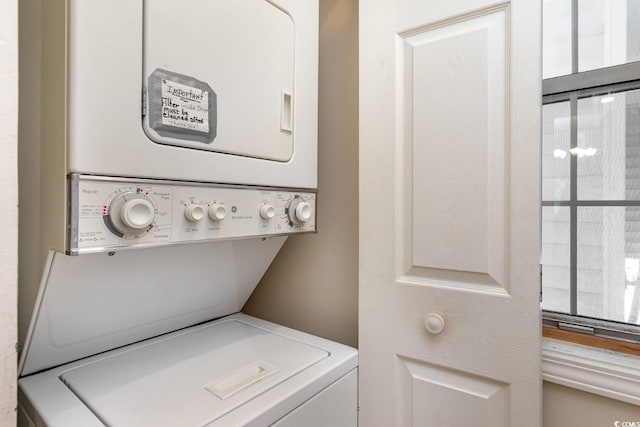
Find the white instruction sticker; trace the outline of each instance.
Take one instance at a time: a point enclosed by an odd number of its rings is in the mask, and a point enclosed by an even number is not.
[[[209,133],[209,92],[186,85],[174,82],[163,78],[161,81],[162,111],[162,124],[166,125],[205,133]]]

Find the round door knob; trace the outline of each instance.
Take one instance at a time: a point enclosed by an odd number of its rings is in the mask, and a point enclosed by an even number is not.
[[[445,326],[445,322],[442,316],[438,314],[434,313],[430,313],[425,316],[424,325],[427,331],[433,334],[439,334],[444,330]]]
[[[128,227],[132,229],[139,230],[144,229],[152,223],[155,215],[153,205],[148,200],[137,198],[128,201],[123,204],[120,213],[120,217],[123,223]]]
[[[210,205],[208,212],[210,218],[215,221],[219,221],[225,218],[226,216],[226,209],[224,205],[220,205],[216,204],[211,206]]]
[[[186,207],[185,212],[185,216],[189,221],[193,222],[197,222],[203,219],[205,215],[205,209],[200,205],[195,204],[191,204]]]
[[[275,215],[275,209],[272,205],[268,204],[265,204],[261,206],[260,211],[260,216],[264,219],[270,219],[274,217]]]
[[[311,219],[312,213],[312,209],[310,204],[306,202],[300,202],[296,207],[295,211],[295,215],[298,221],[303,223]]]

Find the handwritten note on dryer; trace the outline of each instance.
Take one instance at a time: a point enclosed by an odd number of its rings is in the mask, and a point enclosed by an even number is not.
[[[162,97],[162,124],[206,133],[209,133],[209,95],[208,91],[199,89],[164,79],[162,79],[161,91]]]

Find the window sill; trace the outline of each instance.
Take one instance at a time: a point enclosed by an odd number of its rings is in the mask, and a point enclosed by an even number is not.
[[[629,355],[548,338],[543,338],[542,349],[542,372],[543,380],[602,396],[640,406],[640,357]]]

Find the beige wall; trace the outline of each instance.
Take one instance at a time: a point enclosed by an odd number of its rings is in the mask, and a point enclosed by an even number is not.
[[[634,421],[640,423],[640,407],[555,384],[545,382],[543,392],[543,427],[615,427],[614,422]]]
[[[15,346],[17,339],[17,220],[18,189],[17,185],[18,85],[18,41],[17,0],[0,0],[0,160],[0,197],[2,201],[2,208],[0,212],[0,426],[16,425],[16,397],[17,357]]]
[[[40,220],[40,169],[33,165],[40,165],[41,73],[42,0],[19,0],[20,52],[19,56],[20,78],[19,134],[20,142],[18,149],[20,190],[19,199],[20,212],[19,225],[19,233],[21,240],[19,247],[19,282],[23,284],[39,284],[41,276],[40,266],[44,264],[38,261],[39,254]],[[18,331],[19,342],[24,343],[31,315],[31,307],[35,301],[38,285],[21,286],[19,294]],[[23,307],[30,307],[26,311]]]
[[[246,313],[353,346],[357,346],[358,232],[358,180],[358,105],[358,17],[357,0],[320,0],[319,122],[318,234],[292,237],[287,242],[243,309]]]

